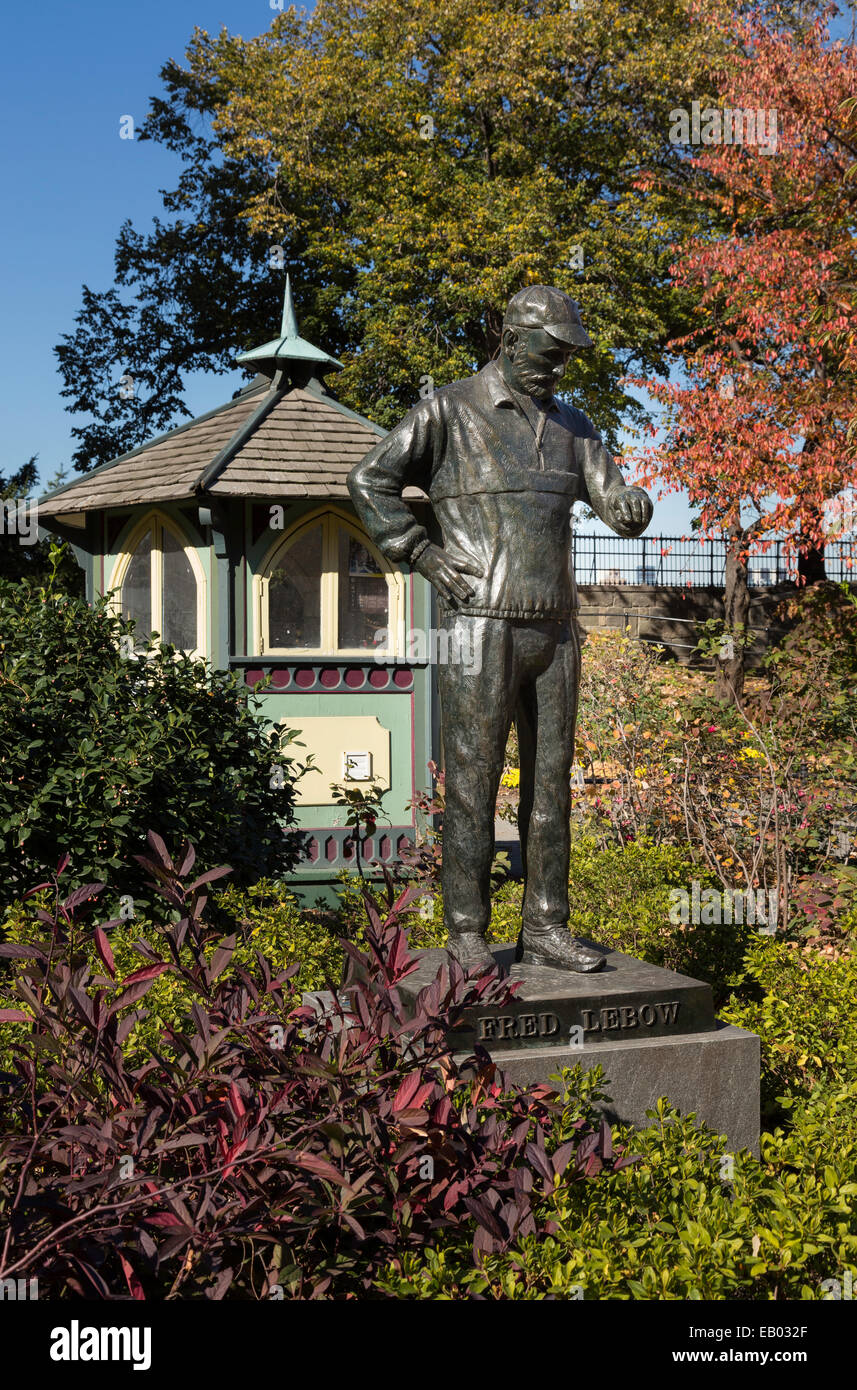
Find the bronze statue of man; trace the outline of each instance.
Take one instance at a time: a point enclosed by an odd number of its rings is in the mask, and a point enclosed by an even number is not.
[[[593,348],[573,299],[554,287],[531,286],[513,295],[504,317],[500,355],[474,376],[438,389],[414,408],[349,474],[349,492],[368,533],[391,562],[405,561],[427,578],[437,592],[441,622],[450,634],[448,652],[480,652],[481,662],[448,662],[438,667],[447,790],[443,832],[442,889],[449,952],[466,968],[495,964],[485,940],[490,914],[490,868],[494,851],[494,814],[508,734],[514,719],[520,746],[520,834],[525,885],[518,960],[589,973],[603,965],[604,957],[569,934],[570,782],[580,670],[576,592],[571,553],[571,511],[574,501],[585,501],[618,535],[638,537],[651,520],[652,504],[643,489],[629,486],[586,415],[553,396],[573,352]],[[434,543],[401,497],[409,484],[421,488],[431,501],[439,544]]]

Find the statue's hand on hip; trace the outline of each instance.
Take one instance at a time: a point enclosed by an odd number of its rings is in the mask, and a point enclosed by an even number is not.
[[[440,547],[430,544],[421,553],[415,563],[416,570],[424,576],[442,597],[464,603],[473,597],[475,591],[463,576],[467,574],[482,576],[482,570],[471,560],[455,557]]]
[[[609,504],[611,523],[627,530],[633,529],[636,534],[642,533],[650,522],[653,512],[652,502],[645,490],[635,485],[616,489],[611,496]]]

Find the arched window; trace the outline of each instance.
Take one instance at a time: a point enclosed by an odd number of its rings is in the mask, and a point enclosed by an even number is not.
[[[117,608],[124,617],[135,620],[135,637],[142,646],[152,632],[157,632],[161,640],[192,656],[202,656],[204,652],[204,575],[196,551],[182,536],[173,523],[159,513],[152,513],[134,530],[117,565],[111,587],[118,592]]]
[[[269,555],[258,582],[261,652],[270,653],[359,654],[368,651],[393,654],[402,610],[403,576],[389,567],[362,531],[333,511],[300,522]]]

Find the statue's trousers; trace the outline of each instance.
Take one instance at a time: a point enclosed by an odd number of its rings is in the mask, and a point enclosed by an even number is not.
[[[449,639],[438,669],[443,734],[446,802],[443,824],[442,888],[446,926],[450,932],[486,932],[490,916],[490,868],[494,851],[494,813],[508,735],[513,719],[518,729],[520,760],[519,826],[525,882],[523,920],[537,927],[566,925],[569,916],[570,782],[580,670],[580,650],[575,620],[540,621],[468,616],[461,612],[442,615]]]

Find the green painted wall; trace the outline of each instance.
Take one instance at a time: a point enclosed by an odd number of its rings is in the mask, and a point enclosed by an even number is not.
[[[411,693],[374,695],[370,693],[341,694],[335,693],[302,694],[260,694],[262,716],[277,722],[283,721],[291,729],[300,730],[301,716],[348,717],[368,716],[377,718],[380,725],[390,731],[390,762],[391,786],[383,801],[386,816],[395,824],[410,823],[411,813],[406,807],[412,796],[411,755]],[[298,824],[302,828],[339,825],[346,823],[339,807],[330,804],[316,803],[299,806]],[[307,773],[305,785],[310,789],[316,781],[322,787],[321,774]],[[294,756],[299,760],[306,754],[298,747]]]

